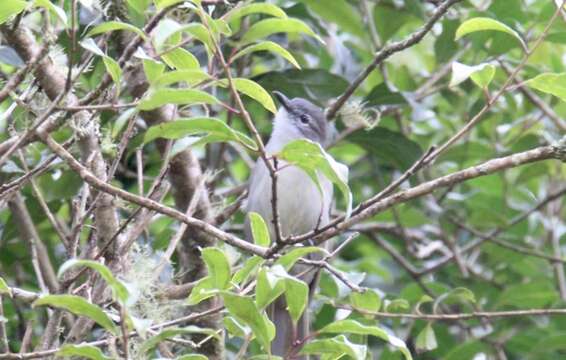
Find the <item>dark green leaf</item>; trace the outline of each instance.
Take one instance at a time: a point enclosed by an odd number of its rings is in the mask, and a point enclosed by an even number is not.
[[[381,127],[377,127],[368,131],[364,130],[360,130],[353,133],[348,137],[349,140],[361,146],[378,158],[381,161],[402,170],[409,168],[414,162],[418,160],[422,153],[420,146],[416,143],[407,138],[403,134]]]
[[[321,69],[306,69],[300,70],[293,69],[279,72],[267,72],[253,79],[270,92],[277,90],[285,94],[289,97],[302,97],[310,100],[316,103],[322,103],[340,95],[348,87],[348,82],[343,78]]]

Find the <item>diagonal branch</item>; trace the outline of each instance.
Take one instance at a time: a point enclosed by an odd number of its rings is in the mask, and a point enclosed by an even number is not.
[[[372,63],[365,68],[338,99],[331,105],[326,114],[329,120],[334,118],[342,107],[346,102],[371,73],[374,70],[385,60],[394,54],[410,47],[420,42],[427,33],[431,30],[433,26],[449,9],[453,5],[463,0],[447,0],[439,5],[428,21],[418,30],[403,41],[395,42],[384,47],[376,54]]]

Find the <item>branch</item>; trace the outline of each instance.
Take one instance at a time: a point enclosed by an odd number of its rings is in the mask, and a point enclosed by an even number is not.
[[[392,55],[416,44],[421,41],[426,34],[431,30],[433,26],[449,9],[453,5],[463,0],[447,0],[440,5],[439,5],[428,21],[418,30],[402,41],[392,43],[381,49],[376,55],[372,63],[365,68],[338,99],[333,103],[327,111],[326,115],[329,120],[333,119],[341,108],[363,82],[381,63]]]
[[[408,314],[400,313],[378,312],[373,312],[360,309],[355,309],[341,305],[337,307],[355,311],[380,318],[405,319],[409,319],[433,321],[454,321],[485,318],[489,319],[498,318],[521,317],[528,316],[549,316],[554,315],[559,316],[566,315],[566,309],[531,309],[507,311],[496,311],[492,312],[484,311],[476,311],[468,313],[446,314]]]
[[[500,158],[490,160],[482,164],[471,167],[424,183],[406,190],[397,193],[377,202],[366,208],[358,212],[350,218],[332,226],[333,227],[318,235],[314,234],[306,234],[294,239],[293,244],[302,241],[303,236],[311,236],[316,235],[315,240],[318,244],[338,234],[356,224],[378,213],[388,209],[395,205],[426,195],[440,188],[454,185],[477,177],[484,176],[500,171],[533,162],[551,159],[556,159],[566,162],[566,136],[562,141],[555,145],[542,146],[534,149]]]
[[[250,243],[223,231],[201,220],[187,216],[181,212],[150,199],[130,193],[100,180],[90,171],[79,162],[65,149],[48,135],[42,133],[42,141],[55,153],[61,158],[66,161],[71,168],[85,181],[93,187],[101,191],[115,196],[173,218],[205,232],[218,239],[247,252],[263,257],[265,257],[267,252],[265,248]]]

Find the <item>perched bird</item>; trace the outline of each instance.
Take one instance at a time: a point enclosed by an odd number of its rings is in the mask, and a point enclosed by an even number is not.
[[[311,178],[301,169],[277,160],[277,207],[281,234],[283,238],[290,236],[304,234],[328,223],[331,203],[333,196],[333,187],[331,182],[321,174],[318,174],[322,192]],[[306,139],[324,145],[329,141],[331,129],[321,108],[302,98],[289,99],[280,92],[273,92],[281,105],[275,117],[271,136],[265,147],[268,156],[277,153],[289,142],[299,139]],[[277,239],[273,222],[272,187],[272,179],[264,160],[259,158],[253,168],[250,180],[247,206],[246,211],[260,213],[268,226],[271,239]],[[308,329],[308,320],[304,314],[295,330],[286,308],[284,299],[280,298],[268,310],[268,314],[276,327],[276,336],[272,344],[272,355],[285,356],[294,341],[302,338]],[[245,223],[246,239],[252,241],[249,219]],[[302,279],[311,287],[316,278],[311,271],[308,277]]]

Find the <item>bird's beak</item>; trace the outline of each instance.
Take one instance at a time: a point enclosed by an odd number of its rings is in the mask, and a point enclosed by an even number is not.
[[[278,91],[273,91],[273,93],[279,102],[286,110],[290,110],[290,100],[282,93]]]

